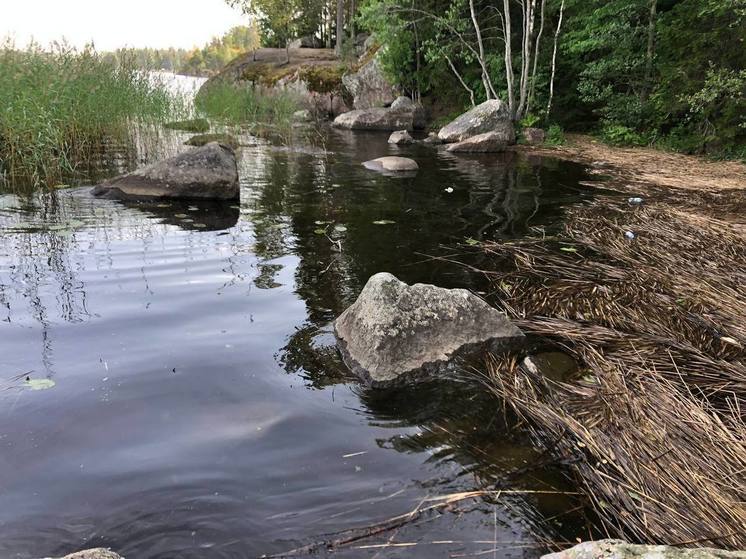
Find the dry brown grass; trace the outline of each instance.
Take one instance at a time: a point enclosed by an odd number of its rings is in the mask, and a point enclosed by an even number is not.
[[[608,535],[644,542],[675,544],[706,544],[730,548],[746,548],[746,292],[746,243],[743,235],[727,222],[710,217],[714,209],[723,214],[744,206],[744,191],[734,191],[719,207],[698,213],[696,201],[685,204],[652,203],[638,208],[608,197],[572,211],[561,234],[507,243],[486,243],[481,247],[492,263],[488,272],[501,303],[526,331],[547,338],[575,357],[582,368],[577,378],[558,383],[527,371],[511,359],[490,360],[487,367],[488,386],[518,412],[541,444],[553,449],[566,463],[588,495]],[[633,241],[624,237],[625,230],[637,234]]]

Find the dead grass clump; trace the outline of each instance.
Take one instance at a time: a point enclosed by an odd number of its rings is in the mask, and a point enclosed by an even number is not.
[[[746,238],[729,224],[704,214],[656,203],[636,208],[610,198],[572,211],[560,235],[503,243],[486,243],[481,246],[491,263],[488,273],[500,302],[526,331],[548,338],[574,356],[582,366],[579,380],[557,383],[531,373],[509,361],[490,361],[487,368],[490,387],[523,417],[539,440],[565,460],[586,491],[606,531],[613,536],[654,543],[681,544],[705,543],[730,548],[746,548],[746,378]],[[743,205],[743,193],[735,193],[726,203]]]

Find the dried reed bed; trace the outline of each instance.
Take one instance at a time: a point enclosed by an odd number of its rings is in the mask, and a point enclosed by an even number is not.
[[[526,330],[550,340],[575,357],[582,367],[577,377],[559,383],[529,371],[510,358],[489,359],[486,376],[489,388],[513,407],[539,441],[565,461],[589,497],[607,534],[642,542],[746,548],[746,291],[746,238],[729,223],[715,218],[711,204],[705,212],[661,202],[636,207],[609,197],[572,211],[560,234],[507,243],[486,243],[481,246],[490,264],[488,273],[501,303]],[[744,191],[738,191],[722,201],[721,213],[736,213],[744,204]],[[635,232],[635,239],[625,238],[625,231]]]

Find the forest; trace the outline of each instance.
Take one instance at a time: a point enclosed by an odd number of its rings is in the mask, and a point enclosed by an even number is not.
[[[356,33],[372,33],[381,47],[381,59],[389,76],[408,94],[430,105],[448,108],[452,113],[495,96],[508,103],[517,121],[597,134],[609,143],[619,145],[651,145],[688,153],[705,153],[720,157],[745,158],[746,150],[746,0],[254,0],[227,0],[229,4],[241,6],[257,19],[265,46],[283,46],[294,37],[311,36],[329,48],[333,42],[341,54],[349,53]]]

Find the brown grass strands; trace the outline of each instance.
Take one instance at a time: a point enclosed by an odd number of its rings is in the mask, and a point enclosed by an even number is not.
[[[575,357],[582,367],[577,379],[558,383],[527,371],[511,359],[490,359],[485,378],[490,389],[515,409],[538,440],[565,461],[589,497],[607,534],[642,542],[690,545],[701,543],[729,548],[746,548],[746,328],[746,238],[738,228],[707,215],[717,211],[695,213],[656,203],[636,208],[607,197],[572,211],[560,235],[505,243],[483,243],[482,248],[490,263],[488,272],[500,302],[525,330],[549,339]],[[726,203],[743,208],[744,192],[734,192]],[[635,232],[635,239],[624,238],[625,231]]]

